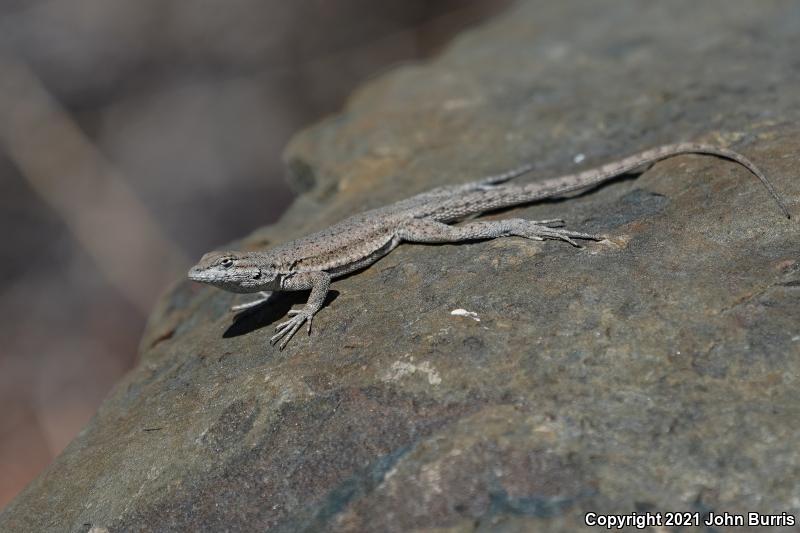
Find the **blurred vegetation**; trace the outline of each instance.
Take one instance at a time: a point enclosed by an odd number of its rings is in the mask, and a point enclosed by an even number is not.
[[[377,2],[362,0],[225,0],[8,0],[0,4],[0,223],[4,229],[0,263],[0,406],[0,508],[33,478],[84,426],[115,381],[135,362],[136,347],[147,311],[167,284],[182,276],[189,262],[200,254],[278,218],[292,196],[282,179],[281,150],[293,131],[337,110],[357,83],[396,62],[426,57],[437,51],[455,33],[507,6],[507,0],[416,0]]]

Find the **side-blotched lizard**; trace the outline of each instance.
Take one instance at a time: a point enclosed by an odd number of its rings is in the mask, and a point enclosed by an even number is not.
[[[189,279],[238,293],[263,293],[259,300],[237,306],[233,310],[249,309],[267,301],[270,291],[288,291],[311,290],[307,303],[302,309],[289,311],[290,319],[277,325],[275,334],[270,340],[272,344],[280,341],[281,350],[305,323],[310,335],[312,319],[322,306],[329,289],[331,280],[368,266],[387,254],[402,242],[431,243],[448,243],[511,236],[518,236],[535,240],[560,239],[578,247],[573,239],[602,240],[602,236],[561,229],[563,220],[532,221],[518,218],[493,221],[472,221],[457,225],[450,225],[473,215],[535,201],[596,185],[620,175],[670,157],[682,154],[708,154],[733,161],[745,167],[762,182],[787,217],[788,211],[766,176],[747,158],[731,150],[703,144],[683,143],[658,147],[594,169],[524,185],[503,184],[531,170],[533,165],[525,165],[511,171],[466,184],[440,187],[399,202],[353,216],[324,230],[264,251],[248,252],[229,251],[207,253],[189,272]]]

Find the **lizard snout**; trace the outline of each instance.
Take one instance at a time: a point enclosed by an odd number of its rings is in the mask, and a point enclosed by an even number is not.
[[[195,281],[203,281],[203,270],[197,266],[193,266],[188,272],[188,279]]]

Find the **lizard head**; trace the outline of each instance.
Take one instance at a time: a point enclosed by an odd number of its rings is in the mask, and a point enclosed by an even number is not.
[[[262,261],[258,261],[254,254],[246,252],[234,252],[211,252],[204,255],[196,265],[189,270],[188,277],[193,281],[210,284],[230,292],[247,293],[271,289],[278,278],[278,272],[264,265]]]

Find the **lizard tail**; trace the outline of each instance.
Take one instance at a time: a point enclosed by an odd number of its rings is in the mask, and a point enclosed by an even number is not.
[[[728,149],[709,145],[692,143],[680,143],[663,146],[639,153],[615,162],[581,172],[562,176],[521,186],[503,186],[482,191],[478,191],[437,205],[430,215],[441,221],[455,220],[464,216],[531,202],[591,187],[614,177],[670,157],[685,154],[706,154],[733,161],[743,166],[761,181],[786,217],[791,218],[789,211],[772,184],[761,170],[743,155]]]
[[[735,162],[741,165],[758,178],[773,198],[782,212],[788,218],[792,218],[784,202],[764,173],[752,162],[741,154],[731,150],[710,145],[691,143],[679,143],[664,146],[654,149],[645,151],[613,163],[578,173],[566,175],[534,184],[525,187],[533,193],[543,194],[542,198],[565,193],[599,184],[612,177],[620,175],[642,166],[681,154],[701,154],[710,155]]]

